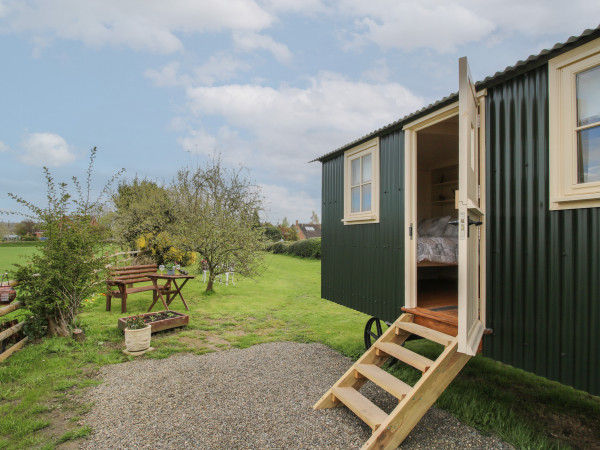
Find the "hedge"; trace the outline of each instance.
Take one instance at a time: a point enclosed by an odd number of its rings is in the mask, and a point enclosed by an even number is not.
[[[296,241],[292,243],[278,242],[268,245],[266,249],[275,254],[288,254],[308,258],[321,259],[321,238],[312,238],[310,239]]]

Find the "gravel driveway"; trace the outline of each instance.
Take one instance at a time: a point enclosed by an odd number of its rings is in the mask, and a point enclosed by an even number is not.
[[[102,367],[99,374],[104,383],[89,390],[84,400],[94,402],[94,406],[83,421],[95,430],[79,448],[230,449],[284,448],[289,449],[337,449],[360,448],[371,434],[370,429],[345,408],[314,411],[311,407],[351,365],[352,360],[323,345],[281,342],[257,345],[243,350],[236,349],[199,356],[186,354],[159,360],[140,360]],[[402,444],[402,449],[503,449],[512,447],[491,436],[484,436],[441,410],[431,409]],[[371,398],[384,410],[391,411],[398,401],[369,382],[360,392]]]

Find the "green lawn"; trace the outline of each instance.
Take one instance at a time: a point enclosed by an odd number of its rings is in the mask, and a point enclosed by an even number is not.
[[[36,243],[23,242],[25,243],[0,243],[0,273],[10,272],[14,269],[13,264],[18,263],[22,264],[27,262],[30,257],[36,250]]]
[[[152,345],[157,350],[139,358],[164,358],[179,352],[203,353],[246,347],[259,343],[272,341],[321,342],[355,359],[363,353],[362,332],[367,316],[320,298],[320,262],[288,256],[267,254],[267,269],[258,279],[236,279],[236,286],[216,285],[217,294],[206,295],[200,278],[190,281],[183,291],[190,307],[190,324],[187,328],[152,335]],[[94,373],[99,366],[133,359],[122,354],[123,335],[116,327],[120,312],[120,300],[113,301],[113,312],[105,312],[104,296],[97,296],[80,315],[81,326],[88,337],[84,343],[57,338],[30,345],[7,360],[0,368],[0,448],[52,447],[60,442],[85,436],[91,431],[85,424],[85,412],[91,407],[78,401],[77,392],[99,382]],[[494,432],[518,448],[547,448],[555,445],[554,437],[560,438],[563,445],[588,439],[583,447],[592,447],[600,442],[600,399],[478,356],[471,361],[438,402],[438,406],[448,410],[464,421],[484,431]],[[133,294],[128,300],[128,315],[146,311],[151,302],[151,293]],[[435,353],[438,349],[413,340],[407,345],[427,354]],[[578,435],[565,436],[558,424],[570,423],[581,429]],[[390,370],[406,379],[415,380],[417,375],[411,369],[398,367]],[[184,311],[181,301],[175,300],[172,306],[176,311]],[[0,253],[0,262],[7,258]]]

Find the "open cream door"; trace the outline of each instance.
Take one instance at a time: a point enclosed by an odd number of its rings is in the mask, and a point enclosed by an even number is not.
[[[458,254],[459,263],[458,278],[458,351],[470,355],[475,354],[481,340],[484,329],[480,314],[479,267],[479,247],[480,243],[478,226],[482,223],[484,218],[479,199],[479,139],[477,117],[478,111],[477,107],[478,102],[474,85],[471,76],[466,57],[461,57],[459,61],[459,182],[458,205],[458,231],[459,235]]]

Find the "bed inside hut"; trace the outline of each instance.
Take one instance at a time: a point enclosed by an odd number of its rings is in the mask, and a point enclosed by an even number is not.
[[[452,223],[457,219],[456,194],[458,187],[458,117],[454,116],[418,132],[417,139],[417,212],[418,223],[416,228],[417,242],[416,264],[417,268],[417,294],[416,307],[402,309],[415,314],[415,321],[456,336],[458,317],[458,228],[456,223]]]

